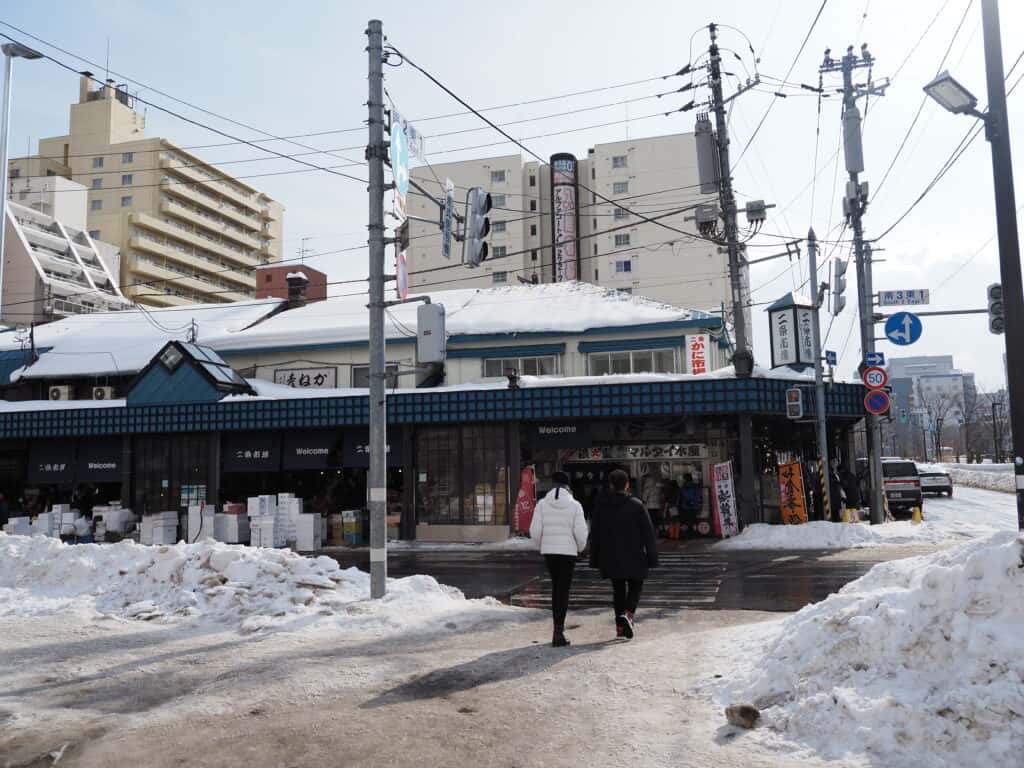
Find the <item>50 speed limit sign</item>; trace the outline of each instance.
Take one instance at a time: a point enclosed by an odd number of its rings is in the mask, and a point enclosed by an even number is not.
[[[878,366],[870,366],[865,369],[862,376],[863,383],[870,389],[881,389],[887,386],[889,378],[887,372],[882,368]]]

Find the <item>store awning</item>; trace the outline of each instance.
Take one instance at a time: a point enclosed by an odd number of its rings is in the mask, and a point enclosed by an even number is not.
[[[112,438],[98,438],[80,442],[78,450],[76,478],[77,482],[120,482],[122,478],[123,444],[121,437]]]
[[[284,434],[284,443],[282,467],[285,470],[318,470],[338,466],[338,447],[343,434],[338,430],[303,430],[301,431],[289,431]]]
[[[223,468],[225,472],[277,472],[281,465],[281,433],[270,431],[259,432],[234,432],[225,434],[222,454]]]
[[[75,442],[68,440],[42,440],[32,442],[29,452],[29,463],[27,477],[28,483],[51,484],[58,484],[69,483],[73,482],[75,471]]]

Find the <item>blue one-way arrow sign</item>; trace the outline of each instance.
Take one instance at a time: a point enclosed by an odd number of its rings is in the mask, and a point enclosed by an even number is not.
[[[885,366],[885,357],[884,353],[878,352],[871,353],[866,353],[864,361],[867,366]]]
[[[826,364],[830,366],[837,366],[837,355],[835,351],[827,350],[826,349],[825,354]]]
[[[920,338],[922,331],[922,324],[920,319],[914,314],[907,312],[898,312],[888,318],[885,325],[885,335],[891,343],[901,346],[913,344]]]

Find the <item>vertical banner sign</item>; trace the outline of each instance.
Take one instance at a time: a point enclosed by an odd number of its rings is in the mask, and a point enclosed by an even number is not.
[[[408,192],[410,175],[409,170],[408,145],[403,124],[393,121],[391,128],[391,166],[394,185],[394,192],[395,212],[403,220],[407,217],[406,197]]]
[[[555,282],[578,280],[579,268],[577,161],[574,155],[562,153],[550,156],[551,177],[553,272]]]
[[[514,524],[516,532],[528,532],[531,524],[536,502],[535,497],[535,482],[533,466],[524,467],[521,473],[521,480],[514,513]]]
[[[739,531],[737,509],[734,488],[732,462],[728,461],[723,463],[715,464],[713,473],[714,481],[713,493],[714,509],[714,526],[716,535],[723,538],[739,535]]]
[[[797,362],[797,351],[796,332],[793,326],[793,314],[788,310],[784,310],[772,314],[770,319],[773,357],[772,368]]]
[[[445,198],[443,211],[442,230],[442,256],[446,259],[451,259],[452,229],[452,224],[454,204],[454,193],[455,189],[454,184],[450,179],[446,178],[445,193]]]
[[[695,334],[686,336],[685,356],[686,354],[686,372],[690,374],[703,374],[707,372],[707,355],[709,338],[707,334]]]
[[[799,307],[796,311],[798,340],[798,358],[799,362],[809,364],[815,364],[815,359],[813,341],[813,331],[814,313],[812,308]]]
[[[397,298],[404,301],[408,296],[407,252],[403,250],[398,253],[396,260],[396,290]]]
[[[802,468],[799,460],[778,465],[778,469],[780,493],[780,510],[783,524],[801,524],[807,522],[807,513],[803,482]]]

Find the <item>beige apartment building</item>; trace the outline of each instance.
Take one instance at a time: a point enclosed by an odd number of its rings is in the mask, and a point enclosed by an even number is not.
[[[670,213],[700,203],[715,203],[717,197],[699,194],[694,134],[676,134],[595,145],[577,160],[576,196],[578,244],[577,279],[684,307],[716,312],[729,300],[728,259],[723,247],[669,229],[697,232],[693,210]],[[440,198],[446,177],[455,183],[458,207],[461,211],[468,186],[481,186],[492,194],[490,258],[478,268],[437,269],[459,264],[461,244],[454,243],[451,261],[442,258],[440,231],[435,225],[411,220],[408,262],[411,289],[421,291],[513,284],[522,281],[547,283],[557,280],[553,235],[551,165],[524,161],[519,154],[433,165],[433,175],[428,168],[413,168],[412,177]],[[425,196],[409,195],[410,214],[436,221],[437,209]],[[656,218],[666,226],[642,221],[636,214]]]
[[[159,306],[236,301],[254,297],[256,267],[281,259],[283,235],[283,206],[264,194],[163,138],[145,138],[145,117],[134,110],[127,90],[111,81],[95,89],[89,77],[81,77],[79,101],[71,106],[69,134],[40,140],[38,155],[10,161],[10,191],[17,195],[19,179],[62,175],[87,187],[87,229],[89,237],[116,245],[121,250],[120,281],[125,296],[142,303]]]

